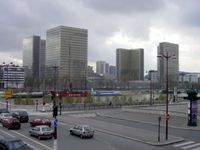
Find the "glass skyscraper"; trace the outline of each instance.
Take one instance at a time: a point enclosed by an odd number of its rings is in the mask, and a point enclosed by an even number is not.
[[[64,88],[69,87],[70,83],[73,87],[78,88],[83,88],[86,84],[87,65],[88,43],[88,33],[87,29],[83,29],[79,28],[63,26],[59,26],[54,28],[47,30],[46,41],[46,66],[49,68],[56,68],[58,69],[53,72],[51,71],[47,74],[51,75],[56,73],[56,76],[53,75],[57,80],[59,84],[57,84],[58,88]]]

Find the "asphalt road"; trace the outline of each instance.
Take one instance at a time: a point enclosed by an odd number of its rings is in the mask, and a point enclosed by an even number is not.
[[[199,131],[183,130],[181,129],[169,128],[169,134],[184,138],[186,140],[179,144],[174,144],[166,146],[158,147],[131,140],[117,136],[111,135],[107,133],[104,133],[96,131],[94,138],[90,139],[81,139],[75,136],[71,136],[69,133],[69,128],[72,127],[72,122],[64,121],[59,121],[58,130],[58,150],[86,150],[84,149],[91,150],[173,150],[177,150],[184,149],[188,150],[200,150],[199,135]],[[6,128],[0,127],[0,138],[13,137],[18,137],[24,140],[28,144],[33,147],[37,150],[53,150],[53,139],[41,140],[34,137],[29,136],[28,132],[30,128],[29,123],[23,123],[20,130],[7,130]],[[131,127],[153,131],[157,134],[157,126],[155,125],[137,122],[129,121],[98,116],[93,115],[85,116],[81,112],[77,112],[73,114],[63,114],[62,117],[65,118],[71,117],[74,120],[79,120],[79,117],[84,120],[88,121],[88,124],[95,121],[103,123],[112,123],[113,126],[121,125],[123,127]],[[161,132],[165,133],[165,127],[161,127]],[[187,148],[187,144],[194,144],[189,146]],[[31,119],[35,117],[37,116],[31,116]],[[191,148],[191,146],[195,146],[194,149]],[[137,120],[141,118],[136,118]],[[108,111],[110,110],[105,110]]]
[[[80,139],[79,137],[75,136],[71,136],[69,133],[69,129],[71,125],[64,123],[59,123],[58,130],[58,149],[61,150],[86,150],[84,149],[91,150],[139,150],[137,149],[146,150],[153,150],[160,149],[153,146],[151,146],[141,143],[111,135],[98,132],[96,132],[94,138],[90,139]],[[52,150],[53,146],[53,139],[48,139],[40,140],[35,137],[31,137],[28,132],[30,128],[30,127],[29,123],[23,123],[20,130],[7,130],[6,128],[0,127],[0,138],[12,137],[16,137],[20,138],[26,142],[26,143],[32,147],[37,150]]]

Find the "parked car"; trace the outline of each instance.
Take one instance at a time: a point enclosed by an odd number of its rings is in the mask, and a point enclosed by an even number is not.
[[[1,113],[0,116],[0,121],[1,123],[2,119],[8,118],[12,118],[12,114],[8,113]]]
[[[69,129],[71,130],[69,130],[71,135],[76,135],[81,137],[82,138],[87,137],[91,137],[91,139],[94,135],[94,131],[95,132],[93,128],[92,128],[87,125],[76,125],[73,127]]]
[[[34,127],[40,125],[46,125],[50,127],[51,127],[51,121],[49,119],[41,118],[35,118],[37,119],[33,119],[30,123],[31,126]]]
[[[7,138],[3,139],[0,139],[0,150],[34,150],[30,147],[20,139],[16,138]]]
[[[3,113],[9,113],[9,111],[5,108],[0,108],[0,114]]]
[[[29,129],[29,134],[32,136],[38,137],[38,139],[47,138],[52,138],[53,136],[53,131],[50,127],[45,125],[40,125],[42,126],[37,126],[33,128],[30,130]]]
[[[18,119],[14,118],[6,118],[2,119],[2,126],[7,128],[10,129],[20,129],[21,127],[20,121]]]
[[[28,122],[29,121],[29,117],[27,112],[25,111],[14,111],[13,113],[12,111],[12,116],[20,120],[20,122]]]

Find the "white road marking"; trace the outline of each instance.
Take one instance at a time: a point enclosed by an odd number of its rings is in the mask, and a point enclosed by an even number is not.
[[[24,137],[25,138],[30,140],[38,144],[39,145],[40,145],[50,150],[54,150],[52,148],[48,147],[48,146],[41,143],[26,136],[22,134],[12,130],[11,132],[13,132],[19,135]]]
[[[189,144],[193,144],[194,142],[195,141],[190,141],[188,142],[181,143],[179,144],[173,145],[173,147],[179,147],[184,146]]]
[[[181,148],[183,149],[188,149],[193,147],[200,146],[200,143],[196,143],[198,144],[194,144],[187,146]]]

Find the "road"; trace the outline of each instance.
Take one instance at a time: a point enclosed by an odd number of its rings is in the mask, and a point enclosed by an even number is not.
[[[58,117],[59,122],[58,129],[58,150],[81,150],[85,149],[92,150],[150,150],[178,150],[182,149],[191,150],[200,150],[199,136],[199,132],[191,130],[186,130],[175,128],[169,128],[169,134],[172,135],[184,138],[186,140],[184,142],[162,146],[154,146],[126,138],[113,134],[108,134],[111,132],[102,132],[98,129],[105,129],[113,131],[109,129],[120,129],[115,132],[122,135],[128,132],[127,129],[133,129],[134,128],[139,130],[144,129],[148,131],[153,131],[156,135],[158,129],[156,124],[150,124],[142,122],[136,122],[128,120],[112,118],[103,116],[97,115],[96,114],[104,112],[118,113],[122,115],[124,112],[120,110],[95,110],[97,111],[85,112],[63,113],[63,115]],[[0,127],[0,138],[13,137],[18,137],[24,140],[28,144],[32,147],[37,150],[53,150],[53,139],[41,140],[34,137],[29,136],[28,132],[30,128],[29,123],[23,123],[20,130],[7,130],[6,128]],[[94,138],[90,139],[81,139],[75,136],[71,136],[69,133],[69,128],[74,124],[81,122],[91,124],[97,129]],[[142,119],[142,115],[146,121],[147,119],[143,113],[130,113],[130,115],[137,120]],[[52,119],[51,113],[45,115],[39,114]],[[34,114],[34,116],[30,116],[30,120],[39,117]],[[165,131],[165,127],[161,127],[161,132],[164,133]],[[130,131],[129,135],[134,134]],[[125,115],[129,118],[127,112]]]

